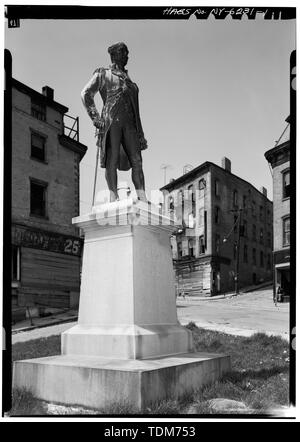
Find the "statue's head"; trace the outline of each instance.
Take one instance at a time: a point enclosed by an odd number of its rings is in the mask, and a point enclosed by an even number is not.
[[[121,42],[120,42],[113,45],[108,48],[108,53],[110,54],[112,63],[115,63],[120,64],[124,66],[127,64],[128,60],[128,54],[129,52],[127,47],[125,43]]]

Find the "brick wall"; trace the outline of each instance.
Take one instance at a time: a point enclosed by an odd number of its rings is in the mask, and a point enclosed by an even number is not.
[[[245,207],[241,217],[241,225],[247,223],[247,231],[246,236],[240,238],[239,269],[239,282],[241,287],[253,284],[254,274],[257,282],[272,281],[272,240],[273,236],[272,215],[273,211],[272,202],[264,195],[247,182],[217,166],[211,164],[209,168],[183,185],[178,185],[169,193],[164,190],[164,212],[170,216],[169,205],[169,197],[172,196],[176,206],[178,191],[185,191],[187,196],[189,186],[194,185],[196,200],[195,220],[194,229],[187,229],[184,235],[177,237],[182,244],[183,259],[176,261],[176,275],[178,284],[187,284],[189,278],[192,285],[196,284],[195,278],[202,279],[204,274],[196,270],[198,261],[206,260],[205,281],[197,281],[202,284],[202,289],[208,290],[214,276],[220,275],[220,291],[224,292],[234,290],[234,277],[236,268],[234,256],[234,245],[238,237],[238,228],[234,233],[234,215],[238,216],[238,212],[232,212],[231,209]],[[199,223],[199,214],[200,210],[207,212],[207,246],[205,254],[199,254],[199,236],[204,234],[203,221]],[[188,259],[188,238],[194,238],[195,242],[194,253],[194,258]],[[172,238],[173,259],[177,260],[178,254],[176,239]],[[206,184],[204,190],[199,192],[199,182],[202,178]],[[237,205],[233,205],[233,191],[237,190]],[[215,195],[215,183],[217,179],[219,186],[219,196]],[[216,206],[219,210],[219,223],[215,222]],[[247,263],[244,259],[244,245],[247,245]],[[256,264],[253,264],[253,248],[256,248]],[[185,212],[185,219],[188,223],[188,214],[191,210],[190,206]],[[216,249],[216,238],[217,234],[219,238],[219,253]],[[253,239],[253,224],[256,228],[256,240]],[[263,266],[260,262],[261,251],[263,255]],[[261,240],[260,235],[261,228],[263,235]],[[222,242],[224,238],[228,238],[226,242]],[[252,210],[253,202],[256,209]],[[244,203],[244,194],[246,198]]]
[[[61,233],[77,235],[77,229],[71,225],[71,218],[79,214],[79,154],[67,149],[59,144],[58,137],[63,132],[62,116],[59,112],[47,107],[47,122],[41,121],[31,116],[31,100],[29,96],[13,88],[13,95],[12,122],[13,126],[12,135],[12,200],[13,204],[12,215],[14,222],[21,222],[31,226]],[[48,183],[47,192],[47,211],[48,219],[39,218],[30,216],[30,177],[41,180]],[[30,158],[31,148],[31,130],[36,131],[46,137],[46,163],[41,162]]]
[[[216,206],[220,207],[221,217],[220,224],[212,223],[212,244],[213,250],[212,254],[216,255],[216,233],[220,238],[220,249],[219,256],[230,259],[230,264],[221,266],[221,284],[224,290],[231,290],[234,286],[233,272],[235,271],[234,244],[238,237],[238,231],[229,234],[232,230],[234,223],[234,217],[237,213],[229,211],[234,208],[233,203],[233,191],[237,190],[237,204],[236,208],[243,208],[244,201],[242,197],[246,196],[246,209],[242,212],[241,223],[243,224],[247,223],[247,231],[246,236],[240,238],[239,271],[240,286],[252,285],[253,279],[255,273],[257,282],[262,281],[272,280],[272,202],[267,199],[263,194],[248,183],[231,174],[224,172],[221,168],[212,167],[212,209]],[[214,196],[214,182],[215,178],[219,181],[220,193],[219,197]],[[252,255],[254,247],[256,250],[256,265],[253,264]],[[256,225],[256,241],[253,240],[253,225]],[[244,246],[247,246],[247,262],[244,261]],[[263,252],[263,266],[260,265],[260,253]],[[255,202],[256,212],[253,215],[252,208],[253,201]],[[263,229],[263,237],[260,242],[260,230]],[[271,239],[270,245],[268,245],[268,231]],[[260,214],[260,205],[263,209],[261,218]],[[269,256],[271,267],[267,266]],[[224,244],[223,240],[225,237],[228,239]]]
[[[282,250],[283,246],[283,236],[282,217],[290,214],[290,199],[283,199],[283,187],[282,172],[290,167],[290,162],[286,162],[277,166],[273,170],[273,187],[274,215],[274,219],[273,223],[274,229],[274,251]]]

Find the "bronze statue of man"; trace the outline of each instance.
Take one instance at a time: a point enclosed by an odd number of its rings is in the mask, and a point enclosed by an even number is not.
[[[121,42],[108,47],[108,52],[111,57],[112,65],[108,68],[100,68],[96,69],[91,79],[83,89],[81,95],[83,103],[97,130],[97,145],[100,149],[100,166],[106,169],[105,175],[110,194],[110,201],[118,200],[117,181],[117,169],[122,170],[132,169],[132,180],[137,193],[137,197],[141,200],[146,201],[145,188],[141,151],[147,148],[147,141],[145,140],[140,118],[138,98],[138,86],[132,82],[125,67],[128,61],[128,47]],[[94,96],[99,91],[103,101],[101,117],[95,105]]]

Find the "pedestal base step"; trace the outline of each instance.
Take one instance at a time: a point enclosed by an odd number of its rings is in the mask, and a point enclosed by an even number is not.
[[[97,409],[103,409],[116,403],[127,404],[141,411],[158,400],[167,399],[176,399],[213,381],[220,379],[223,374],[230,370],[230,357],[225,355],[204,353],[190,353],[176,356],[142,360],[123,360],[86,356],[62,355],[43,358],[19,361],[14,363],[14,377],[13,382],[14,388],[24,388],[30,391],[35,397],[50,402],[72,405],[77,405]]]

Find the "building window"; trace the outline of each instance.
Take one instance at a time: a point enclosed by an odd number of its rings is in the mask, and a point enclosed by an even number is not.
[[[263,244],[263,235],[264,237],[263,233],[263,229],[260,229],[260,244]]]
[[[283,198],[289,198],[290,196],[290,171],[288,170],[289,171],[284,171],[282,175],[283,179]]]
[[[215,223],[218,224],[219,224],[220,218],[220,210],[218,206],[215,206]]]
[[[194,217],[195,215],[195,199],[194,186],[192,185],[191,184],[188,188],[188,200],[190,205],[191,203],[192,213]]]
[[[234,232],[236,233],[237,232],[238,216],[236,215],[234,215]]]
[[[195,220],[193,212],[191,213],[189,213],[188,218],[188,228],[189,228],[193,229],[195,226]]]
[[[256,241],[256,226],[254,223],[252,226],[252,240],[255,241]]]
[[[169,196],[169,211],[174,211],[174,200],[173,196]]]
[[[193,239],[189,239],[188,243],[189,255],[190,257],[194,257],[194,241]]]
[[[247,237],[248,234],[247,229],[247,220],[244,219],[243,224],[243,231],[244,235],[242,236]]]
[[[11,254],[12,260],[12,281],[20,281],[20,247],[18,247],[14,245],[12,245],[12,256]]]
[[[177,244],[178,258],[181,258],[182,256],[182,244],[183,243],[179,242]]]
[[[263,206],[260,206],[259,209],[259,215],[260,221],[263,221]]]
[[[245,194],[243,197],[243,209],[246,210],[247,208],[247,197]]]
[[[215,196],[218,197],[220,196],[220,184],[218,179],[216,179],[215,182]]]
[[[30,214],[39,216],[44,217],[46,216],[46,197],[47,185],[46,183],[42,183],[39,181],[31,180],[30,183]]]
[[[248,261],[248,250],[247,245],[244,245],[244,262],[247,263]]]
[[[31,99],[31,115],[36,118],[42,121],[46,121],[46,106],[40,102],[33,99]]]
[[[220,236],[221,235],[217,234],[216,233],[215,240],[216,254],[218,255],[220,252]]]
[[[188,192],[189,198],[192,202],[195,201],[194,189],[193,185],[190,185],[188,188]]]
[[[205,246],[204,237],[203,235],[199,237],[199,255],[204,254],[205,252]]]
[[[233,206],[236,207],[238,206],[238,193],[235,189],[233,192]]]
[[[202,191],[205,189],[206,185],[205,179],[203,178],[199,180],[198,185],[199,190]],[[201,196],[201,191],[200,194]]]
[[[264,267],[264,255],[262,250],[260,253],[260,266],[263,267]]]
[[[41,161],[45,161],[45,148],[46,138],[36,133],[31,133],[31,157],[35,159],[37,159]]]
[[[184,203],[183,192],[181,189],[178,193],[178,211],[180,215],[178,216],[182,217],[180,219],[183,223],[184,219]]]
[[[254,201],[252,201],[252,216],[255,217],[256,217],[256,202]]]
[[[271,247],[271,233],[269,230],[267,233],[267,246],[270,247]]]
[[[252,255],[252,259],[253,265],[256,265],[256,250],[257,249],[253,248]]]
[[[290,217],[287,217],[283,219],[283,246],[289,246],[290,244]]]

